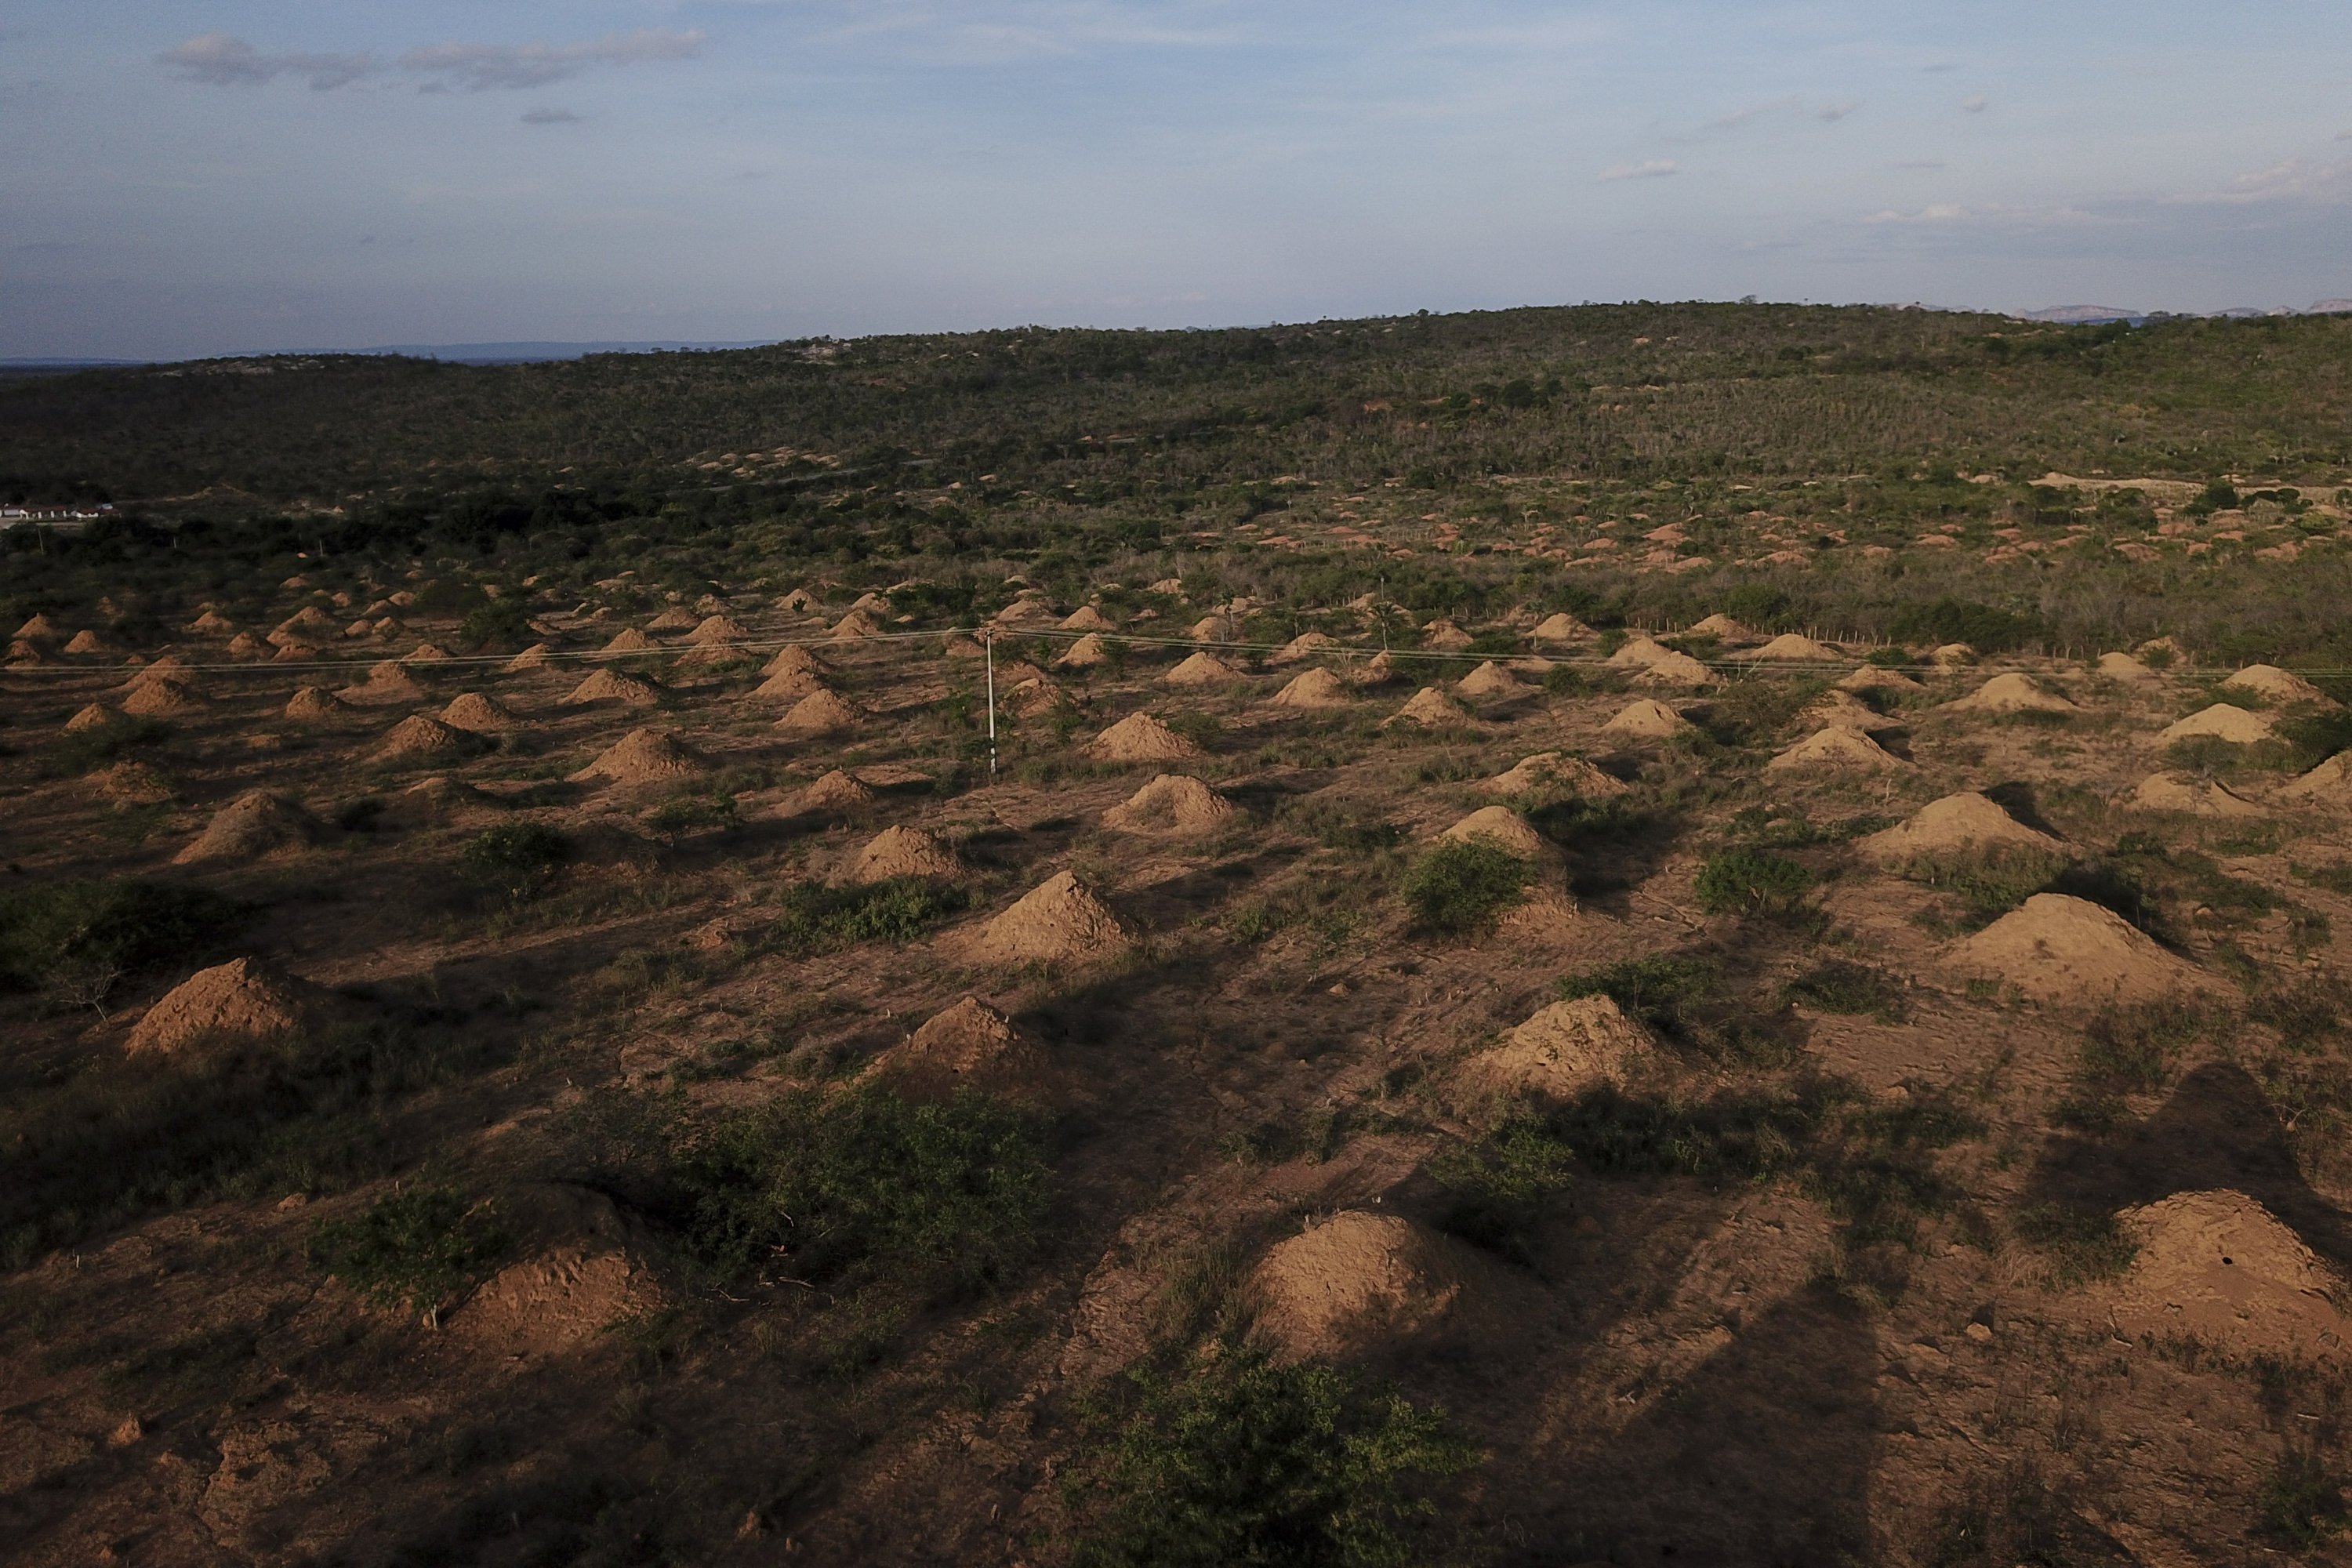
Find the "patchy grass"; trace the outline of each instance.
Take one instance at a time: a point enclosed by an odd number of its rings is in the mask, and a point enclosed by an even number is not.
[[[476,1202],[450,1185],[410,1186],[386,1194],[355,1217],[313,1223],[309,1240],[310,1261],[376,1306],[419,1311],[436,1325],[439,1311],[478,1282],[509,1247],[511,1238],[488,1202]]]
[[[1742,846],[1717,852],[1704,862],[1695,882],[1700,907],[1709,914],[1781,914],[1795,910],[1817,882],[1816,873],[1801,862],[1759,847]]]
[[[1441,934],[1458,935],[1486,929],[1503,910],[1523,901],[1535,868],[1527,861],[1493,844],[1474,840],[1443,842],[1425,853],[1408,871],[1402,889],[1405,902],[1421,927]]]
[[[1440,1221],[1441,1227],[1475,1243],[1527,1262],[1531,1235],[1549,1201],[1571,1185],[1575,1154],[1538,1119],[1519,1117],[1475,1142],[1452,1145],[1429,1163],[1429,1174],[1448,1194],[1451,1205]]]
[[[1884,972],[1849,960],[1832,959],[1817,965],[1790,982],[1783,991],[1789,1001],[1839,1016],[1872,1016],[1881,1023],[1900,1023],[1908,1016],[1908,1000],[1905,986]]]
[[[969,894],[959,887],[937,885],[918,878],[896,878],[860,887],[835,888],[816,883],[799,883],[785,889],[778,916],[769,927],[769,939],[783,952],[805,956],[871,941],[914,942],[935,925],[969,907]]]

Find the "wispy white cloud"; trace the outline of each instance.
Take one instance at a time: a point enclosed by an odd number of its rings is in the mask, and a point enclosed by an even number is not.
[[[228,87],[266,85],[282,75],[303,78],[313,90],[329,90],[350,85],[379,68],[372,55],[304,53],[264,54],[242,37],[217,32],[196,37],[156,57],[160,62],[171,68],[184,80],[206,85]]]
[[[1680,173],[1679,165],[1673,160],[1650,160],[1637,163],[1618,164],[1604,171],[1598,178],[1603,183],[1673,176]]]
[[[537,88],[574,78],[593,68],[688,59],[701,54],[709,37],[703,31],[643,28],[584,42],[558,46],[538,43],[519,46],[454,42],[412,48],[400,58],[403,68],[426,77],[429,83],[470,91]]]
[[[1819,121],[1825,123],[1835,123],[1856,112],[1862,107],[1858,100],[1848,99],[1827,103],[1810,103],[1795,97],[1739,108],[1706,121],[1701,128],[1702,133],[1718,134],[1738,130],[1766,119],[1781,117]]]
[[[2290,157],[2267,167],[2236,176],[2222,189],[2185,194],[2170,198],[2173,205],[2250,205],[2271,202],[2340,203],[2352,198],[2352,161],[2317,163]]]
[[[535,125],[576,123],[583,120],[582,116],[567,109],[559,108],[537,107],[525,111],[520,117],[522,123]]]
[[[399,58],[398,69],[418,79],[425,90],[529,89],[572,79],[594,68],[692,58],[700,54],[709,39],[704,32],[646,28],[572,44],[504,45],[454,42],[412,48]],[[242,37],[218,31],[193,38],[156,57],[184,80],[215,87],[259,87],[286,76],[305,79],[311,89],[325,91],[352,86],[391,70],[373,54],[265,53]]]

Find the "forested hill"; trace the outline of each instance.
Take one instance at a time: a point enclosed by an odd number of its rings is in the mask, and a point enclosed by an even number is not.
[[[1927,462],[2022,478],[2049,469],[2198,479],[2256,472],[2292,476],[2352,461],[2352,317],[2170,321],[2141,328],[2049,326],[1990,316],[1875,308],[1632,304],[1172,332],[1027,329],[488,367],[367,356],[288,357],[97,371],[0,385],[0,497],[36,500],[101,498],[158,505],[191,496],[277,507],[332,507],[484,485],[635,487],[793,485],[827,474],[887,475],[913,463],[929,484],[991,475],[1006,487],[1117,483],[1129,494],[1297,476],[1349,486],[1404,476],[1434,487],[1515,472],[1635,481],[1654,477],[1832,476]]]

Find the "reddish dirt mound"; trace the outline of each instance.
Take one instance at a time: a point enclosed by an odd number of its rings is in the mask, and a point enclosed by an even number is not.
[[[550,662],[552,649],[550,644],[541,642],[532,644],[509,660],[503,668],[506,671],[518,673],[541,668]]]
[[[877,798],[875,791],[848,773],[836,769],[827,773],[800,792],[793,801],[793,811],[796,814],[848,812],[870,806]]]
[[[426,689],[415,679],[399,661],[386,660],[373,666],[363,682],[341,689],[337,695],[348,702],[367,705],[390,705],[415,700],[427,695]]]
[[[614,654],[658,651],[663,646],[656,639],[635,628],[625,628],[604,645],[604,652]]]
[[[134,655],[130,662],[139,667],[120,689],[126,691],[133,689],[145,682],[166,677],[184,679],[181,673],[191,668],[188,661],[175,654],[166,654],[150,662],[142,662]]]
[[[482,748],[482,739],[467,731],[460,730],[424,714],[415,714],[398,723],[372,753],[375,760],[383,761],[456,757],[470,754]]]
[[[2157,681],[2160,678],[2157,672],[2130,654],[2118,652],[2102,654],[2095,665],[2095,672],[2102,678],[2126,684],[2141,684]]]
[[[1867,732],[1895,729],[1901,727],[1847,692],[1834,688],[1807,707],[1799,716],[1799,722],[1815,729],[1836,728],[1854,729]]]
[[[114,710],[102,703],[93,702],[78,710],[63,726],[64,732],[71,734],[103,729],[113,723],[121,715]]]
[[[881,627],[863,610],[852,610],[833,626],[828,632],[829,638],[835,641],[855,640],[873,637],[880,634]]]
[[[1644,699],[1628,705],[1602,726],[1602,732],[1632,739],[1664,740],[1696,732],[1696,727],[1674,710],[1654,700]]]
[[[89,780],[110,803],[119,806],[158,805],[174,799],[176,792],[165,776],[147,763],[125,760],[90,775]]]
[[[1325,633],[1309,631],[1297,636],[1271,656],[1268,662],[1277,664],[1292,663],[1324,653],[1340,649],[1345,646]]]
[[[1318,667],[1302,672],[1288,682],[1268,700],[1272,706],[1307,710],[1336,709],[1349,705],[1353,700],[1346,683],[1328,668]]]
[[[668,732],[652,728],[639,728],[629,732],[583,768],[568,776],[574,782],[604,781],[627,786],[698,776],[708,772],[708,763]]]
[[[394,826],[420,826],[449,821],[468,809],[503,805],[499,799],[463,782],[439,774],[423,779],[403,790],[386,805],[385,820]]]
[[[1053,661],[1053,668],[1064,669],[1083,669],[1095,668],[1108,662],[1111,657],[1110,647],[1099,635],[1089,633],[1074,641],[1063,654]]]
[[[1713,637],[1724,642],[1753,641],[1759,634],[1752,628],[1727,615],[1717,613],[1708,616],[1689,628],[1689,635]]]
[[[698,623],[685,639],[688,644],[700,648],[741,642],[752,637],[751,630],[723,615],[712,615]]]
[[[1607,668],[1633,670],[1643,669],[1675,651],[1645,636],[1636,636],[1622,645],[1603,662]]]
[[[1116,629],[1114,624],[1092,605],[1084,605],[1059,622],[1062,629],[1091,633]]]
[[[521,721],[495,698],[482,693],[467,692],[456,697],[443,710],[440,716],[443,721],[460,730],[480,733],[496,733],[516,730],[521,726]]]
[[[2243,668],[2221,683],[2221,689],[2245,691],[2260,697],[2273,706],[2285,707],[2301,705],[2334,709],[2341,707],[2310,681],[2285,669],[2265,663]]]
[[[2178,813],[2206,817],[2258,817],[2265,815],[2263,808],[2216,782],[2178,773],[2159,773],[2144,779],[2133,792],[2132,804],[2141,809]]]
[[[819,678],[830,672],[830,666],[814,651],[804,645],[793,644],[781,648],[761,668],[762,675],[771,677],[788,672],[793,672]]]
[[[404,657],[402,662],[409,665],[446,663],[453,661],[456,656],[449,650],[435,643],[427,642],[421,645]]]
[[[173,865],[247,861],[279,851],[301,847],[311,842],[319,829],[316,820],[296,802],[265,790],[249,790],[215,813],[199,837],[173,858]]]
[[[58,629],[44,613],[33,615],[12,634],[15,639],[29,641],[53,639],[58,636]]]
[[[817,609],[821,602],[815,595],[806,588],[795,588],[780,596],[775,603],[779,610],[793,614],[808,614]]]
[[[1523,817],[1507,806],[1497,805],[1483,807],[1458,821],[1441,835],[1442,838],[1456,842],[1486,841],[1524,859],[1542,859],[1553,853],[1552,846]]]
[[[1003,697],[1015,712],[1025,717],[1050,711],[1061,706],[1068,700],[1065,689],[1041,672],[1011,686]]]
[[[1187,628],[1187,636],[1193,640],[1222,643],[1236,641],[1240,634],[1239,624],[1232,617],[1220,614],[1212,614],[1202,618]]]
[[[2339,752],[2278,789],[2273,798],[2309,804],[2342,805],[2352,802],[2352,752]]]
[[[1950,962],[1955,971],[1968,976],[1998,981],[2038,1000],[2095,1005],[2110,1002],[2137,1003],[2204,986],[2204,976],[2110,910],[2080,899],[2042,892],[1955,948]]]
[[[1874,690],[1916,691],[1926,689],[1921,682],[1901,672],[1864,664],[1837,682],[1837,689],[1851,693],[1861,693]]]
[[[2022,850],[2063,856],[2065,847],[2059,839],[2018,822],[1995,802],[1980,794],[1967,792],[1941,798],[1925,806],[1899,825],[1860,839],[1857,847],[1864,857],[1883,864],[1974,851]]]
[[[1678,651],[1669,651],[1641,670],[1634,678],[1635,684],[1696,689],[1717,684],[1715,675],[1698,660]]]
[[[1439,617],[1422,626],[1421,647],[1432,649],[1452,651],[1469,646],[1474,639],[1449,618]]]
[[[1110,910],[1077,882],[1075,875],[1066,869],[1036,887],[983,927],[970,944],[970,956],[977,963],[1013,964],[1039,962],[1079,962],[1109,956],[1129,947],[1132,938]]]
[[[1356,685],[1366,686],[1384,685],[1397,679],[1398,673],[1392,655],[1384,649],[1367,661],[1350,677]]]
[[[2178,721],[2162,731],[2158,739],[2167,743],[2187,739],[2208,737],[2236,744],[2257,744],[2275,738],[2271,721],[2267,718],[2227,703],[2215,704]]]
[[[1530,636],[1538,640],[1563,644],[1595,636],[1591,628],[1573,616],[1561,613],[1557,613],[1541,621],[1532,629]]]
[[[328,993],[257,958],[244,958],[197,972],[153,1005],[132,1029],[124,1047],[131,1055],[177,1052],[200,1044],[229,1045],[256,1043],[289,1036],[317,1026],[329,1014]]]
[[[138,684],[122,700],[123,712],[142,717],[169,717],[198,712],[209,706],[205,699],[190,686],[169,677],[160,677]]]
[[[1475,698],[1507,698],[1524,695],[1533,689],[1495,661],[1488,660],[1482,663],[1456,683],[1455,691],[1463,696]]]
[[[2046,690],[2023,673],[2011,672],[1992,677],[1975,691],[1947,705],[1952,710],[1995,713],[2040,712],[2060,714],[2079,712],[2077,706],[2062,696]]]
[[[235,657],[247,658],[262,657],[269,651],[269,645],[249,632],[239,632],[226,645],[226,652]]]
[[[1045,1049],[992,1005],[968,995],[921,1025],[908,1040],[882,1054],[872,1069],[872,1076],[909,1100],[942,1100],[967,1088],[1041,1102],[1058,1098],[1059,1082]]]
[[[1542,752],[1525,758],[1509,770],[1484,782],[1479,787],[1483,793],[1507,795],[1572,795],[1588,799],[1610,799],[1628,793],[1628,786],[1582,759],[1557,752]]]
[[[560,700],[562,706],[575,706],[602,701],[614,701],[631,707],[656,706],[661,697],[660,689],[646,680],[609,668],[600,668],[591,673]]]
[[[695,613],[682,606],[674,605],[666,609],[646,624],[644,629],[650,633],[666,635],[689,629],[696,626],[698,617]]]
[[[1243,679],[1243,673],[1215,656],[1204,651],[1196,651],[1160,677],[1161,684],[1177,687],[1201,687],[1228,683]]]
[[[310,725],[345,715],[352,710],[332,695],[315,687],[298,687],[288,700],[285,716]]]
[[[237,630],[236,625],[214,610],[206,609],[189,625],[188,629],[191,633],[214,636],[230,636]]]
[[[1238,808],[1197,779],[1181,775],[1160,774],[1123,803],[1106,811],[1102,818],[1107,826],[1132,833],[1169,832],[1202,833],[1213,830],[1238,816]]]
[[[1821,731],[1776,755],[1766,764],[1767,772],[1806,770],[1856,772],[1895,770],[1913,765],[1887,752],[1865,733],[1852,728],[1831,728]]]
[[[775,728],[785,733],[807,738],[836,733],[855,727],[863,716],[858,709],[830,690],[818,689],[799,700],[777,722]]]
[[[752,692],[755,698],[795,702],[828,689],[818,676],[804,670],[786,669],[769,677]]]
[[[1954,669],[1969,667],[1978,663],[1979,655],[1972,646],[1963,643],[1951,643],[1936,647],[1928,655],[1929,661],[1938,668]]]
[[[1433,687],[1423,687],[1396,712],[1382,721],[1382,729],[1398,725],[1413,725],[1432,729],[1454,728],[1471,723],[1475,717],[1465,706],[1448,694]]]
[[[2240,1191],[2222,1189],[2179,1193],[2147,1205],[2122,1210],[2116,1218],[2139,1247],[2134,1262],[2113,1293],[2112,1323],[2123,1335],[2189,1338],[2240,1356],[2341,1357],[2352,1349],[2352,1332],[2336,1304],[2345,1284],[2295,1234],[2253,1198]]]
[[[1272,1247],[1252,1276],[1258,1304],[1256,1325],[1286,1360],[1342,1359],[1382,1339],[1408,1336],[1433,1325],[1454,1309],[1474,1268],[1462,1246],[1394,1215],[1351,1210],[1335,1215]]]
[[[277,641],[281,634],[292,637],[304,637],[325,635],[332,636],[336,629],[335,619],[316,605],[309,605],[277,625],[271,635],[271,641]]]
[[[954,879],[964,869],[957,856],[929,831],[896,825],[883,831],[864,847],[848,870],[847,881],[861,886],[897,878]]]
[[[1500,1044],[1470,1058],[1461,1069],[1465,1082],[1482,1089],[1566,1100],[1602,1083],[1622,1083],[1656,1058],[1655,1044],[1638,1024],[1625,1017],[1616,1002],[1603,994],[1550,1004],[1510,1032]]]
[[[1199,747],[1149,713],[1139,712],[1130,715],[1099,733],[1084,749],[1084,754],[1095,760],[1116,762],[1155,762],[1193,759],[1204,754]]]
[[[1783,634],[1740,656],[1744,659],[1763,663],[1842,663],[1849,657],[1838,648],[1797,634]]]

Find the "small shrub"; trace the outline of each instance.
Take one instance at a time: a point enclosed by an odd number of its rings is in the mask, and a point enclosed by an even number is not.
[[[1223,724],[1214,715],[1204,711],[1189,710],[1175,714],[1165,721],[1169,729],[1204,751],[1213,750],[1223,732]]]
[[[2347,1510],[2341,1483],[2330,1474],[2317,1453],[2293,1447],[2283,1454],[2266,1481],[2257,1503],[2263,1533],[2295,1551],[2311,1551],[2341,1533],[2352,1518]]]
[[[1926,605],[1914,607],[1897,615],[1888,630],[1895,641],[1927,645],[1963,643],[1984,654],[2008,651],[2045,636],[2046,628],[2036,617],[1949,596]]]
[[[1710,914],[1750,914],[1784,912],[1796,907],[1817,881],[1814,873],[1801,862],[1755,847],[1738,847],[1712,855],[1702,866],[1695,884],[1701,908]]]
[[[517,901],[534,897],[544,889],[571,854],[571,842],[560,830],[541,823],[507,823],[487,828],[460,852],[460,868],[472,879]]]
[[[860,887],[835,888],[814,883],[797,884],[786,889],[779,915],[769,930],[772,941],[784,952],[805,956],[869,941],[910,942],[919,938],[930,926],[967,907],[970,896],[959,887],[936,885],[919,878],[897,878]]]
[[[1222,1347],[1218,1354],[1198,1356],[1173,1379],[1148,1372],[1131,1374],[1141,1397],[1105,1452],[1074,1476],[1069,1493],[1088,1524],[1076,1558],[1088,1568],[1202,1568],[1243,1563],[1288,1568],[1384,1568],[1428,1559],[1413,1542],[1423,1522],[1438,1516],[1431,1489],[1478,1463],[1480,1451],[1437,1411],[1418,1409],[1399,1394],[1370,1391],[1349,1371],[1310,1363],[1280,1365],[1258,1347]]]
[[[1522,902],[1535,868],[1528,862],[1490,842],[1475,840],[1442,842],[1416,861],[1405,879],[1402,894],[1419,923],[1432,931],[1454,935],[1487,927],[1503,910]]]
[[[1851,961],[1833,959],[1820,964],[1790,983],[1785,991],[1789,999],[1812,1006],[1820,1011],[1843,1016],[1873,1016],[1885,1024],[1901,1022],[1907,1015],[1907,999],[1903,985],[1883,972]]]
[[[1568,1147],[1552,1137],[1541,1121],[1525,1117],[1512,1119],[1491,1134],[1470,1143],[1453,1145],[1429,1163],[1429,1173],[1452,1200],[1440,1226],[1474,1243],[1525,1260],[1529,1237],[1548,1202],[1571,1184],[1574,1155]]]
[[[2017,908],[2033,894],[2045,889],[2069,864],[2063,855],[2021,847],[2009,847],[1911,858],[1895,867],[1897,876],[1958,896],[1979,921],[1989,921]]]
[[[730,1280],[773,1269],[814,1284],[857,1287],[920,1279],[938,1288],[964,1288],[993,1280],[1034,1244],[1049,1180],[1041,1145],[1021,1113],[970,1091],[944,1103],[912,1103],[876,1086],[838,1092],[799,1090],[761,1106],[670,1129],[670,1178],[689,1250],[714,1279]]]
[[[2068,1286],[2116,1277],[2129,1268],[2137,1247],[2112,1213],[2097,1210],[2086,1211],[2044,1203],[2023,1209],[2014,1224],[2019,1240],[2042,1254],[2058,1283]]]
[[[726,832],[739,826],[741,819],[735,797],[730,793],[680,795],[660,804],[645,817],[648,826],[673,842],[696,832]]]
[[[1626,1015],[1655,1031],[1682,1036],[1699,1020],[1700,1009],[1722,998],[1723,981],[1717,966],[1698,958],[1663,955],[1626,961],[1605,968],[1559,979],[1554,988],[1563,1001],[1593,994],[1608,994]]]
[[[64,997],[81,1005],[99,1007],[123,976],[190,959],[227,936],[248,912],[247,907],[203,889],[135,880],[72,880],[0,890],[0,990],[34,991]]]
[[[458,629],[458,638],[473,651],[505,651],[529,641],[534,636],[523,602],[514,598],[499,598],[484,603],[467,613]]]
[[[376,1201],[364,1214],[345,1220],[316,1222],[311,1228],[309,1251],[313,1265],[331,1274],[374,1305],[419,1310],[436,1325],[438,1310],[472,1286],[507,1249],[511,1240],[488,1203],[473,1203],[454,1187],[425,1185],[395,1191]]]

